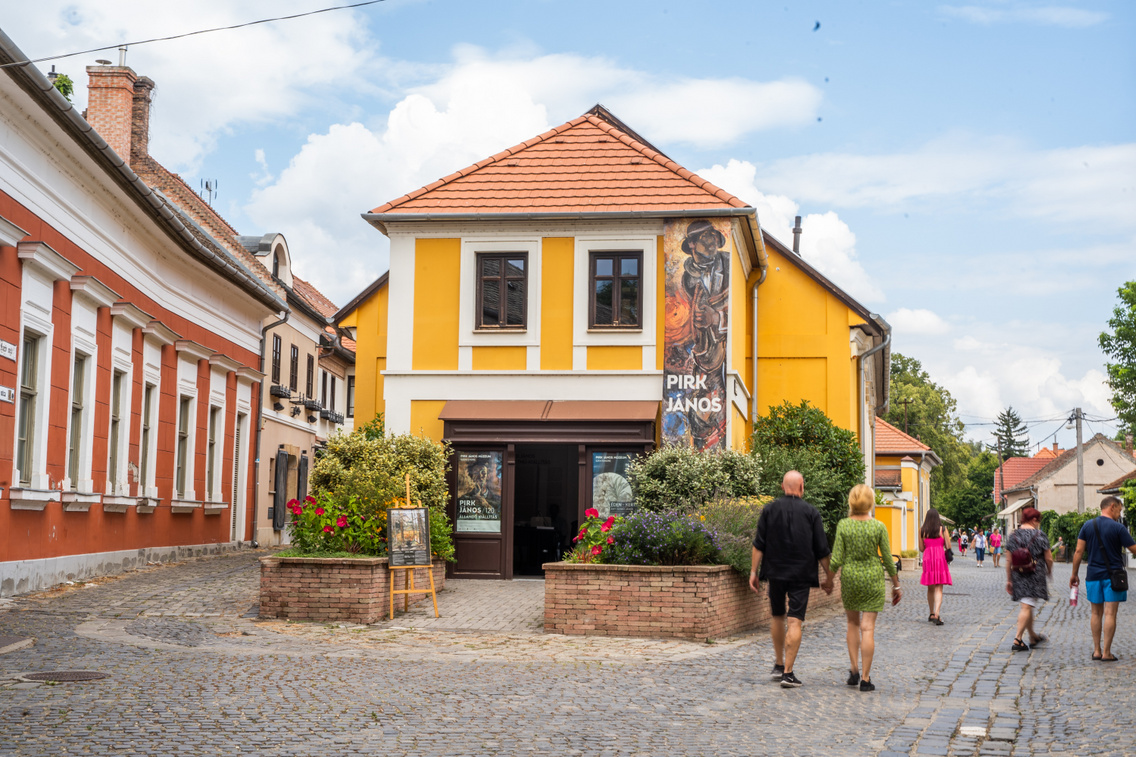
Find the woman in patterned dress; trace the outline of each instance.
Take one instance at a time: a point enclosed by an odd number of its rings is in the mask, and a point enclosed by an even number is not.
[[[874,630],[877,614],[884,606],[884,572],[891,576],[893,587],[893,602],[898,602],[901,595],[899,580],[891,554],[887,528],[871,516],[871,509],[875,502],[875,494],[872,488],[862,484],[852,488],[849,496],[850,516],[839,521],[830,564],[831,571],[841,570],[841,595],[847,618],[847,644],[851,666],[847,684],[866,692],[876,689],[870,677],[874,653]]]
[[[919,534],[919,544],[923,554],[921,584],[927,587],[927,599],[930,613],[927,620],[939,626],[945,624],[940,617],[944,585],[952,585],[952,580],[945,553],[949,545],[946,529],[942,524],[941,517],[935,508],[929,508]]]
[[[1047,640],[1046,636],[1034,630],[1034,610],[1048,599],[1047,579],[1052,577],[1053,559],[1047,537],[1039,528],[1041,514],[1036,508],[1028,507],[1022,510],[1022,521],[1020,526],[1005,539],[1004,546],[1007,554],[1012,556],[1006,562],[1007,579],[1006,590],[1020,605],[1015,638],[1012,647],[1014,651],[1027,650]],[[1019,566],[1013,566],[1012,552],[1025,548],[1033,560],[1033,570],[1024,570]],[[1030,640],[1024,639],[1027,632]]]

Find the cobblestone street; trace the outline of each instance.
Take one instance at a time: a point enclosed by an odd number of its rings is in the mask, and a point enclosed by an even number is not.
[[[785,691],[767,676],[773,657],[767,633],[704,643],[552,636],[539,633],[543,582],[450,582],[439,596],[440,620],[422,605],[375,627],[301,624],[255,619],[259,553],[244,552],[141,571],[128,576],[5,601],[0,610],[0,689],[0,754],[279,755],[387,754],[392,755],[577,754],[600,755],[1130,755],[1136,752],[1132,681],[1136,651],[1136,613],[1122,605],[1114,664],[1091,663],[1087,603],[1071,609],[1065,598],[1069,567],[1059,565],[1050,603],[1040,613],[1040,628],[1051,641],[1030,653],[1010,651],[1016,607],[1003,590],[1004,572],[957,559],[943,608],[944,627],[928,624],[924,594],[915,573],[902,574],[907,597],[881,615],[877,629],[876,692],[864,694],[845,686],[844,615],[831,611],[810,616],[796,672],[806,685]],[[108,677],[84,682],[26,682],[28,672],[99,671]],[[31,637],[31,646],[3,643]]]

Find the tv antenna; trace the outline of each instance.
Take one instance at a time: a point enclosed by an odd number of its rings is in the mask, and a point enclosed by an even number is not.
[[[213,198],[218,194],[219,181],[215,179],[201,179],[201,195],[211,207]]]

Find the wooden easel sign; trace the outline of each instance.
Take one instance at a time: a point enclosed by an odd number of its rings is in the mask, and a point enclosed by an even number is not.
[[[404,612],[408,610],[410,593],[431,593],[436,617],[439,617],[432,567],[432,554],[430,546],[429,513],[426,507],[412,505],[409,477],[407,473],[406,480],[407,498],[404,506],[388,508],[388,568],[390,572],[390,618],[394,618],[394,601],[396,593],[404,595]],[[426,568],[431,588],[416,589],[414,579],[414,568]],[[403,590],[395,589],[394,573],[397,569],[404,572]]]

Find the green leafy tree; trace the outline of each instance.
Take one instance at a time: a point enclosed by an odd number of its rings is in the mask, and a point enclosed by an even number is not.
[[[835,535],[836,523],[848,513],[847,496],[850,489],[864,480],[864,466],[862,452],[853,432],[836,426],[820,409],[803,400],[798,406],[788,403],[769,408],[769,412],[756,420],[751,440],[751,452],[762,460],[762,474],[759,493],[774,497],[781,496],[780,484],[785,473],[795,469],[802,473],[805,481],[805,497],[820,510],[830,539]]]
[[[1136,281],[1128,281],[1118,289],[1120,304],[1114,307],[1113,316],[1108,322],[1110,330],[1102,333],[1099,338],[1099,347],[1110,360],[1106,365],[1108,376],[1107,382],[1112,392],[1111,402],[1126,430],[1136,429]]]
[[[1004,458],[1015,457],[1027,457],[1029,452],[1029,445],[1028,430],[1020,417],[1012,407],[1007,408],[997,416],[994,434],[997,446]]]
[[[987,451],[977,453],[969,460],[961,484],[945,491],[937,502],[939,509],[960,527],[976,528],[987,524],[998,508],[992,498],[994,483],[994,473],[998,465],[998,457]]]
[[[67,74],[57,74],[53,81],[53,85],[70,103],[74,88],[73,80]]]
[[[931,496],[934,503],[949,490],[965,486],[965,470],[974,450],[963,440],[964,426],[957,416],[957,403],[946,389],[933,382],[918,360],[896,353],[891,353],[890,398],[889,409],[884,419],[930,447],[944,463],[931,472]]]

